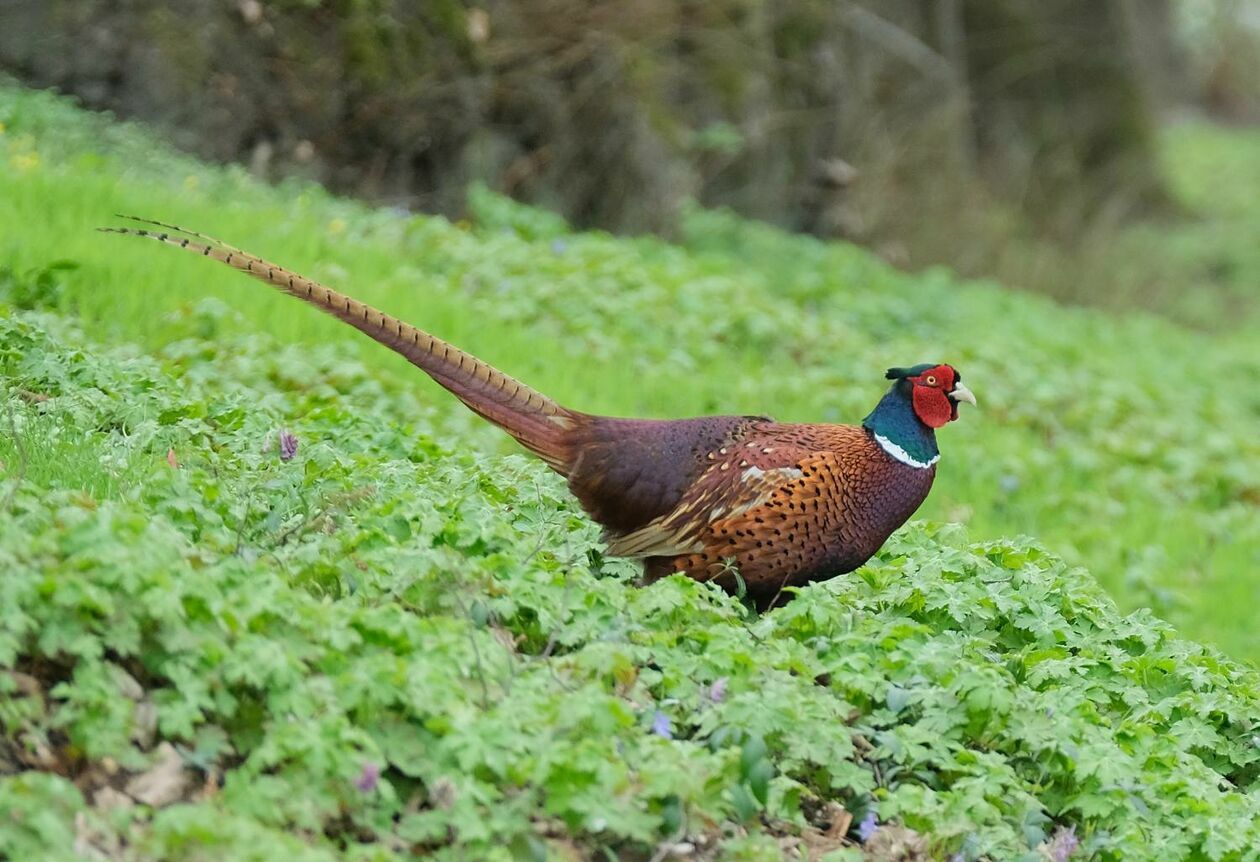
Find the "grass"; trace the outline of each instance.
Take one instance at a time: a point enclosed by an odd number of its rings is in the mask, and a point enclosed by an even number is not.
[[[305,186],[264,187],[235,169],[211,169],[166,150],[141,130],[86,117],[44,95],[8,90],[0,103],[2,157],[0,251],[11,293],[49,294],[39,302],[77,315],[102,337],[156,347],[168,342],[193,303],[215,296],[240,315],[221,327],[266,330],[283,343],[358,342],[340,325],[206,262],[91,231],[114,211],[147,213],[222,236],[424,326],[576,408],[625,415],[681,416],[715,412],[756,412],[799,421],[857,421],[880,395],[882,368],[938,358],[961,367],[984,406],[941,434],[945,458],[924,516],[966,523],[978,537],[1034,534],[1073,560],[1088,565],[1125,608],[1152,604],[1186,631],[1247,659],[1260,654],[1250,610],[1260,589],[1260,529],[1253,514],[1260,485],[1254,390],[1245,384],[1260,371],[1260,352],[1248,327],[1206,336],[1139,313],[1119,316],[1068,308],[935,271],[903,276],[854,247],[793,237],[714,213],[693,213],[682,245],[567,232],[561,223],[482,194],[474,203],[475,225],[370,209]],[[1192,193],[1201,181],[1225,184],[1208,168],[1233,139],[1224,133],[1183,127],[1170,138],[1182,193],[1192,207],[1223,201],[1204,233],[1246,207],[1245,197]],[[384,350],[358,345],[364,362],[412,382],[442,414],[459,412],[449,399]],[[1255,266],[1245,228],[1214,256],[1233,261],[1240,291]],[[506,445],[461,415],[451,416],[474,448]],[[1243,134],[1232,161],[1247,167],[1254,144]]]
[[[1133,607],[1154,606],[1186,633],[1248,660],[1260,654],[1253,613],[1260,584],[1259,347],[1242,327],[1207,336],[1153,316],[1074,309],[939,270],[903,275],[858,248],[785,235],[720,213],[692,212],[680,244],[573,233],[553,217],[475,192],[467,225],[373,209],[298,184],[271,188],[173,154],[140,129],[88,116],[47,95],[4,88],[0,101],[0,367],[6,386],[0,531],[0,812],[19,825],[0,836],[0,856],[60,859],[83,847],[141,858],[528,858],[651,857],[672,841],[695,841],[702,857],[769,859],[807,843],[851,860],[868,830],[940,858],[1043,859],[1077,839],[1090,859],[1244,858],[1255,843],[1257,677]],[[931,359],[956,363],[984,406],[942,432],[943,465],[923,516],[859,573],[809,588],[787,608],[754,620],[732,599],[681,578],[634,590],[629,565],[603,559],[595,532],[552,477],[396,359],[323,317],[205,260],[91,231],[114,211],[142,212],[219,235],[413,320],[579,409],[633,415],[766,412],[785,420],[857,421],[881,394],[883,368]],[[1217,151],[1250,166],[1248,137],[1186,127],[1169,138],[1191,207],[1219,199],[1195,193]],[[1250,254],[1240,232],[1213,249],[1246,289]],[[281,427],[297,433],[299,457],[283,461],[274,442]],[[1250,218],[1243,195],[1204,218]],[[867,855],[893,858],[872,838]]]
[[[255,334],[212,331],[232,321],[212,302],[186,317],[152,358],[98,345],[66,317],[35,311],[0,313],[0,372],[11,387],[47,395],[47,400],[10,399],[5,410],[24,434],[29,469],[8,490],[0,528],[0,804],[0,856],[41,861],[91,854],[111,859],[653,859],[686,842],[697,859],[964,860],[1124,859],[1245,859],[1258,840],[1260,755],[1254,736],[1260,678],[1142,612],[1123,616],[1091,577],[1024,539],[972,543],[960,527],[914,523],[859,572],[805,589],[788,607],[757,617],[717,589],[679,577],[636,589],[633,566],[602,558],[597,533],[546,469],[531,459],[477,454],[409,393],[335,346],[300,347]],[[36,445],[41,428],[77,444],[63,471],[46,468],[61,444]],[[89,460],[98,485],[88,493],[65,480]],[[276,442],[282,427],[298,439],[297,455],[286,460]]]
[[[114,498],[133,481],[128,464],[111,465],[108,458],[99,450],[96,435],[69,428],[49,417],[39,414],[27,414],[19,424],[15,418],[0,440],[0,463],[9,482],[29,482],[43,487],[81,490],[95,498]]]

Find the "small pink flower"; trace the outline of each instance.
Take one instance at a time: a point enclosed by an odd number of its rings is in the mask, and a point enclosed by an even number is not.
[[[1067,862],[1079,846],[1079,839],[1075,833],[1075,825],[1067,827],[1059,826],[1052,837],[1047,848],[1051,859],[1055,862]]]
[[[720,677],[711,684],[708,691],[708,699],[714,703],[722,703],[725,699],[727,691],[728,681],[728,677]]]
[[[363,766],[360,775],[354,780],[354,786],[360,791],[364,793],[369,793],[375,790],[378,785],[381,773],[381,769],[378,764],[371,762],[366,762]]]
[[[298,446],[298,441],[295,435],[286,430],[281,430],[279,434],[279,447],[281,460],[286,462],[291,460],[296,454]]]

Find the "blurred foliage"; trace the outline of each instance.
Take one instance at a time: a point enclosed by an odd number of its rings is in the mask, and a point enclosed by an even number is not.
[[[1260,5],[1254,0],[1181,0],[1179,22],[1187,48],[1187,79],[1193,100],[1219,118],[1236,122],[1260,122]]]
[[[689,198],[795,229],[856,239],[904,266],[941,262],[1068,297],[1070,281],[1052,279],[1057,266],[1020,270],[1000,250],[1015,235],[1046,238],[1062,259],[1117,222],[1162,206],[1144,70],[1166,66],[1163,50],[1137,50],[1173,28],[1167,0],[1147,0],[1137,14],[1121,14],[1133,0],[788,0],[632,0],[486,0],[247,0],[210,4],[187,0],[9,0],[0,31],[0,62],[31,83],[67,88],[91,105],[160,123],[186,150],[219,160],[240,160],[261,177],[302,176],[385,203],[454,216],[462,214],[464,189],[472,182],[558,212],[578,226],[675,234]],[[979,216],[957,227],[940,215],[978,209]]]

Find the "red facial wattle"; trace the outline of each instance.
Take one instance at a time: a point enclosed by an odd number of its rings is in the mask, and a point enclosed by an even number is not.
[[[932,428],[939,428],[958,417],[958,410],[956,402],[949,398],[948,394],[954,387],[956,380],[956,371],[948,365],[940,365],[910,379],[913,385],[912,394],[912,403],[915,413],[922,422]]]

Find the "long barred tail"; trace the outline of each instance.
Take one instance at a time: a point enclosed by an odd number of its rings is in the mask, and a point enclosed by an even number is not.
[[[162,229],[158,231],[141,228],[103,227],[100,231],[143,237],[179,247],[226,264],[314,306],[348,324],[409,360],[457,397],[472,410],[503,429],[561,473],[568,474],[570,432],[583,414],[571,411],[475,357],[423,331],[326,286],[208,236],[163,223],[133,216],[119,215],[123,218]]]

